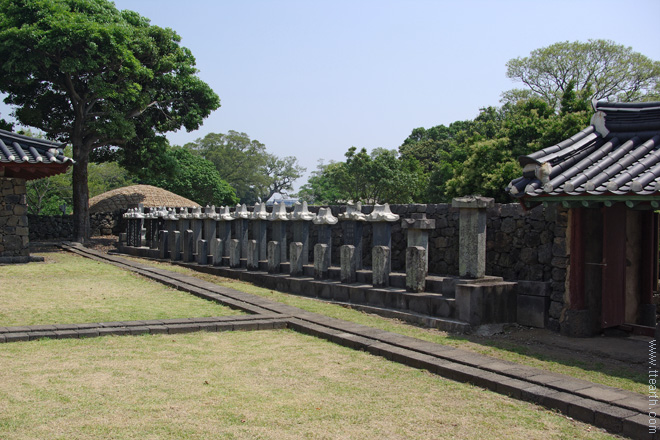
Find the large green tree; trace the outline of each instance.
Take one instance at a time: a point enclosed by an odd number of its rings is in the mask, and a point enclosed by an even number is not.
[[[246,133],[230,130],[227,134],[217,133],[211,133],[205,136],[185,145],[185,147],[213,163],[222,178],[234,188],[241,203],[254,203],[259,198],[266,200],[276,193],[285,193],[292,188],[292,183],[301,176],[305,169],[297,164],[297,159],[293,157],[280,158],[268,152],[264,144],[255,139],[251,139]]]
[[[177,164],[165,173],[152,173],[147,177],[141,180],[144,183],[156,186],[190,199],[202,205],[235,205],[238,201],[235,191],[227,182],[223,180],[211,162],[193,153],[187,148],[170,148],[165,154],[165,161]]]
[[[553,108],[557,109],[564,94],[569,87],[574,87],[576,92],[581,93],[587,92],[585,98],[590,99],[626,102],[644,100],[656,100],[660,98],[660,62],[652,60],[628,47],[606,40],[589,40],[585,42],[561,42],[532,51],[529,56],[511,59],[507,64],[507,76],[524,84],[528,88],[523,90],[515,89],[504,93],[504,101],[516,101],[520,98],[527,98],[532,95],[542,98]]]
[[[142,153],[137,158],[158,159],[143,152],[153,146],[162,147],[162,134],[183,127],[190,131],[199,127],[206,116],[220,105],[218,96],[196,76],[195,61],[190,51],[180,45],[180,37],[171,29],[151,25],[147,19],[134,12],[117,10],[112,2],[105,0],[0,0],[0,91],[7,93],[6,103],[15,106],[14,115],[20,123],[43,131],[49,138],[70,143],[73,148],[74,227],[76,240],[85,241],[89,234],[88,197],[88,166],[90,153],[96,149],[113,146]]]

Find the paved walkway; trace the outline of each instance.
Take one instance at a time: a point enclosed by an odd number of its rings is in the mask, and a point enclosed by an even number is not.
[[[288,328],[328,340],[350,348],[363,350],[415,368],[421,368],[450,379],[473,384],[515,398],[535,403],[560,412],[578,420],[603,428],[613,433],[636,439],[660,439],[660,433],[649,434],[649,400],[647,396],[497,359],[471,352],[328,317],[279,303],[254,295],[219,286],[193,277],[136,263],[117,256],[100,253],[75,244],[65,244],[63,248],[80,255],[112,264],[195,295],[252,314],[247,316],[83,324],[17,327],[0,327],[0,342],[35,339],[41,337],[90,337],[111,334],[178,333],[204,330],[209,331]]]

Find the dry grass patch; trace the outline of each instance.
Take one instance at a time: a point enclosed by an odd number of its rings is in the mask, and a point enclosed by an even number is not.
[[[380,317],[319,300],[293,295],[259,287],[240,281],[198,272],[184,267],[168,263],[130,257],[135,261],[196,277],[222,286],[268,298],[275,301],[324,315],[432,342],[464,349],[494,357],[578,378],[643,394],[648,393],[648,380],[647,376],[634,370],[611,367],[606,363],[583,362],[578,360],[554,359],[546,354],[535,353],[532,347],[524,346],[513,343],[494,343],[490,345],[472,341],[467,337],[449,334],[445,332],[411,325],[398,320]]]
[[[77,323],[216,316],[237,315],[242,313],[170,288],[114,266],[84,258],[64,251],[40,254],[46,258],[46,262],[4,266],[0,272],[0,326]]]
[[[380,439],[444,439],[467,438],[510,439],[613,438],[602,431],[531,404],[521,402],[469,385],[454,382],[374,356],[289,331],[209,333],[170,336],[108,337],[83,340],[45,340],[1,345],[0,351],[0,438],[8,440],[113,438],[118,439]]]

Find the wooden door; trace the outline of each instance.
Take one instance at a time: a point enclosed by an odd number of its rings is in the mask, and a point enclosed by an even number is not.
[[[602,327],[606,328],[624,324],[625,319],[626,269],[626,207],[622,204],[617,204],[611,207],[603,209],[603,259],[602,282]]]

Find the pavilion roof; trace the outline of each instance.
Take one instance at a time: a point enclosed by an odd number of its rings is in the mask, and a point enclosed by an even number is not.
[[[0,177],[22,178],[29,180],[42,178],[65,172],[74,161],[70,158],[65,156],[62,149],[64,144],[17,134],[0,129]]]
[[[639,203],[652,204],[655,209],[660,205],[660,102],[634,103],[617,103],[599,102],[594,104],[595,113],[591,120],[591,125],[568,139],[518,159],[523,169],[523,175],[508,184],[507,192],[527,205],[545,202],[581,203],[584,207],[594,203],[603,203],[608,206],[616,202],[625,202],[631,207]]]

